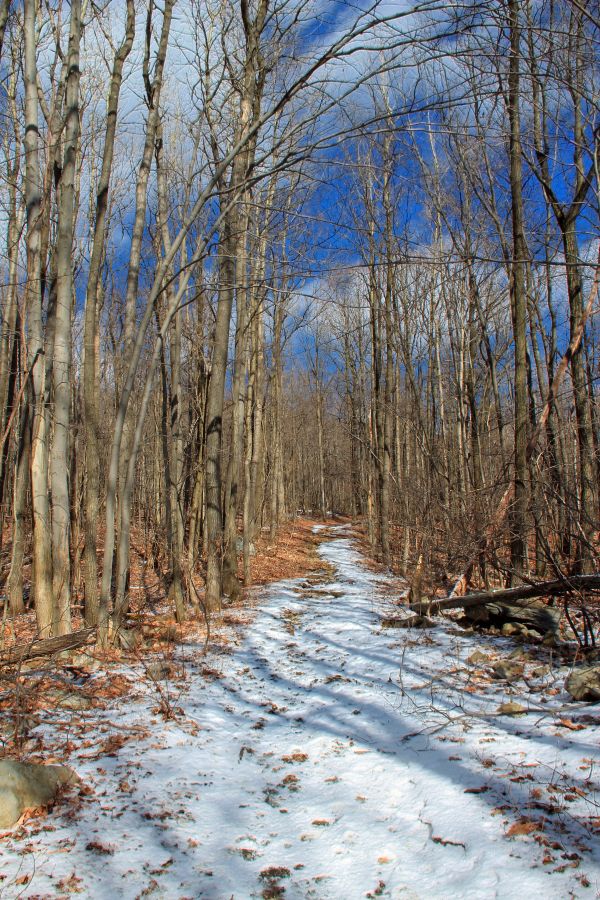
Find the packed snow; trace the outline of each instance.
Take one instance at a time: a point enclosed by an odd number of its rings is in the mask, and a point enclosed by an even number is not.
[[[156,684],[138,667],[135,692],[87,713],[87,739],[74,735],[70,763],[92,791],[79,801],[67,798],[44,819],[31,820],[0,844],[1,897],[56,897],[74,893],[93,898],[293,898],[509,898],[530,894],[556,898],[597,896],[600,889],[599,810],[595,783],[600,719],[598,706],[585,706],[584,728],[576,722],[583,710],[562,692],[565,669],[531,672],[528,692],[491,679],[484,668],[466,661],[474,651],[507,655],[518,646],[507,639],[465,633],[449,622],[426,631],[382,630],[379,617],[392,604],[384,576],[368,570],[348,528],[331,529],[319,550],[326,573],[263,588],[258,606],[245,624],[229,630],[230,645],[213,641],[205,657],[199,648],[183,647],[181,659],[186,678]],[[516,718],[498,713],[499,705],[512,699],[524,704],[529,712]],[[166,719],[156,712],[158,690],[174,718]],[[101,739],[107,752],[100,756],[88,745]]]

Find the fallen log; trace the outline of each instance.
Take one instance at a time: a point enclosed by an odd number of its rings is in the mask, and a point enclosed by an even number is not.
[[[36,639],[28,643],[13,646],[4,651],[0,652],[0,668],[21,663],[26,660],[48,656],[68,650],[75,649],[94,642],[96,629],[91,627],[65,635],[44,639]]]
[[[410,607],[414,612],[430,614],[446,609],[465,608],[503,602],[520,606],[527,606],[527,601],[543,596],[558,596],[578,590],[600,590],[600,573],[591,575],[576,575],[557,580],[520,585],[512,588],[472,593],[461,596],[456,595],[440,600],[429,603],[421,602]]]
[[[560,608],[553,608],[537,602],[533,602],[522,605],[499,602],[493,602],[478,606],[470,606],[465,609],[465,617],[473,622],[497,627],[501,627],[507,624],[521,626],[543,635],[549,632],[556,635],[560,624],[561,612]]]

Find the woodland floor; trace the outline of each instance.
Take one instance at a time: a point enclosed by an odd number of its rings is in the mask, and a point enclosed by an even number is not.
[[[446,620],[430,631],[383,631],[379,619],[393,604],[395,587],[365,563],[348,525],[325,529],[313,574],[260,587],[253,610],[230,610],[211,636],[207,652],[192,632],[173,653],[120,662],[117,676],[76,666],[64,674],[70,695],[82,697],[81,708],[50,710],[31,731],[31,758],[68,760],[88,788],[81,796],[67,796],[45,817],[31,818],[0,842],[0,897],[61,897],[76,893],[91,898],[310,898],[510,898],[529,894],[560,898],[600,895],[600,788],[595,767],[599,764],[600,706],[569,703],[563,687],[566,672],[545,648],[525,657],[526,680],[513,686],[492,679],[488,664],[521,646],[508,639],[464,632]],[[507,700],[520,703],[528,710],[518,717],[501,714],[497,708]],[[476,649],[484,656],[476,662],[467,661]]]

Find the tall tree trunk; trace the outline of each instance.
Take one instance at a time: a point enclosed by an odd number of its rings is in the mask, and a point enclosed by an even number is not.
[[[392,325],[392,317],[394,282],[393,258],[394,250],[393,217],[391,191],[391,152],[390,139],[386,137],[384,148],[384,164],[387,170],[384,174],[383,199],[385,222],[386,257],[384,301],[385,355],[385,369],[381,416],[382,420],[381,433],[382,439],[379,451],[382,457],[380,468],[381,475],[380,498],[380,532],[382,559],[384,566],[389,567],[391,563],[391,554],[389,530],[390,510],[390,483],[392,460],[392,400],[394,372]]]
[[[97,521],[99,512],[100,462],[99,418],[98,401],[99,384],[98,373],[98,310],[101,282],[101,271],[105,248],[110,178],[112,169],[120,92],[124,65],[133,45],[135,30],[135,9],[133,0],[127,0],[127,15],[124,40],[115,55],[108,98],[106,125],[101,172],[97,187],[93,243],[88,275],[84,323],[84,352],[83,375],[84,425],[86,456],[86,471],[84,505],[84,553],[83,557],[86,624],[90,626],[97,624],[99,611],[97,553]]]
[[[64,154],[58,194],[58,230],[56,244],[56,301],[53,368],[54,424],[50,463],[52,491],[52,522],[53,586],[57,619],[53,629],[57,635],[71,632],[71,559],[70,544],[71,506],[70,499],[71,385],[73,282],[73,265],[72,260],[75,219],[75,176],[80,124],[79,111],[79,52],[82,28],[81,17],[81,0],[71,0],[70,28],[67,63],[66,103],[64,127]]]
[[[571,357],[570,364],[575,406],[579,471],[579,513],[581,529],[583,537],[577,541],[577,555],[575,566],[577,573],[590,571],[592,555],[591,551],[593,535],[597,527],[596,485],[593,432],[588,389],[585,372],[584,336],[576,351]],[[570,328],[571,336],[575,333],[581,321],[583,313],[583,296],[575,222],[570,220],[563,227],[563,244],[567,274],[567,285],[570,309]]]
[[[510,36],[510,56],[508,82],[508,110],[510,126],[510,140],[509,144],[513,247],[510,287],[515,350],[514,371],[515,413],[514,442],[514,500],[511,519],[511,562],[513,577],[526,573],[528,568],[527,545],[528,478],[526,453],[528,424],[527,372],[527,358],[526,243],[525,239],[522,176],[522,158],[520,112],[520,13],[519,0],[508,0]]]
[[[174,4],[175,0],[165,0],[160,37],[153,69],[152,82],[149,74],[152,37],[152,14],[155,8],[154,3],[149,3],[146,21],[146,40],[143,70],[148,108],[148,114],[145,126],[144,145],[136,182],[135,211],[129,256],[125,305],[125,319],[123,339],[123,356],[126,367],[133,354],[136,332],[137,306],[142,246],[145,227],[149,180],[156,137],[160,116],[160,101]],[[133,415],[131,409],[124,419],[119,446],[119,519],[121,531],[125,530],[123,540],[119,539],[117,558],[117,582],[115,606],[122,607],[128,580],[129,566],[129,545],[130,511],[124,507],[130,500],[125,497],[125,481],[132,450],[134,435]]]
[[[231,289],[235,291],[236,313],[236,328],[232,390],[232,417],[228,464],[225,488],[224,511],[223,587],[226,594],[233,597],[239,589],[237,574],[237,516],[240,493],[241,466],[244,446],[244,385],[248,367],[249,327],[248,316],[247,243],[248,216],[244,202],[244,211],[232,221],[230,228],[235,235],[233,241],[231,266],[226,269],[224,276],[233,278]]]
[[[275,304],[273,334],[273,391],[271,412],[272,416],[272,428],[271,439],[273,460],[272,465],[271,489],[270,536],[272,542],[275,538],[277,529],[285,513],[285,490],[283,472],[282,424],[283,406],[282,330],[284,315],[283,301],[281,295]]]
[[[221,459],[224,394],[228,355],[228,345],[233,299],[234,272],[226,275],[230,283],[220,284],[207,408],[206,457],[206,512],[207,558],[206,599],[209,610],[220,609],[223,586],[223,556],[225,549],[224,519],[222,501],[222,472]],[[265,74],[264,63],[260,51],[260,41],[269,5],[269,0],[259,0],[254,18],[250,19],[250,10],[247,0],[241,0],[241,15],[245,38],[244,71],[240,86],[239,122],[234,141],[236,146],[247,135],[253,123],[259,120]],[[253,135],[233,158],[226,197],[221,190],[221,201],[231,204],[223,232],[225,253],[219,268],[222,273],[224,259],[234,251],[238,240],[243,240],[245,247],[247,220],[238,207],[243,197],[244,185],[254,154],[257,135]],[[218,141],[213,133],[213,144]]]
[[[42,637],[52,636],[54,617],[51,529],[48,483],[48,412],[45,406],[45,370],[43,349],[41,228],[42,222],[42,205],[40,172],[36,51],[36,0],[24,0],[25,156],[26,160],[25,197],[27,216],[27,287],[28,345],[29,364],[32,368],[32,412],[31,482],[33,517],[33,590],[38,630]]]
[[[224,395],[227,364],[229,333],[233,301],[232,280],[222,283],[219,293],[211,365],[211,375],[208,391],[206,418],[206,438],[205,442],[206,464],[205,484],[206,500],[207,563],[206,586],[206,603],[209,611],[218,611],[221,606],[222,580],[223,524],[221,491],[222,487],[222,469],[221,465]],[[221,239],[222,252],[225,257],[231,240],[228,231],[224,229]]]
[[[8,217],[7,240],[8,278],[0,343],[0,435],[4,433],[13,411],[18,372],[20,331],[17,292],[19,245],[24,211],[22,203],[17,201],[17,188],[21,165],[21,138],[16,100],[16,69],[10,80],[8,92],[10,108],[14,124],[14,132],[15,146],[13,151],[7,141],[6,160],[8,179]],[[10,441],[6,440],[0,452],[0,508],[3,508],[4,489]],[[11,161],[8,154],[13,156]]]
[[[182,453],[181,418],[181,310],[177,308],[170,331],[170,376],[168,380],[164,347],[161,343],[161,364],[164,415],[163,432],[164,467],[167,496],[167,538],[169,550],[169,596],[178,622],[184,622],[186,615],[184,596],[182,564],[183,550],[183,512],[180,493],[183,466]],[[169,253],[171,246],[171,239],[169,230],[166,173],[164,166],[162,128],[160,124],[157,130],[156,159],[158,206],[157,223],[158,228],[157,243],[161,241],[165,255]],[[166,273],[165,290],[169,308],[174,305],[175,289],[172,270],[170,266]],[[168,410],[164,405],[168,402]]]
[[[255,539],[260,527],[261,495],[262,484],[259,475],[262,459],[264,395],[264,306],[262,281],[262,262],[261,267],[261,276],[256,279],[258,283],[258,296],[253,315],[254,363],[253,386],[253,413],[251,427],[251,451],[246,489],[245,525],[243,538],[244,580],[246,584],[250,583],[250,566],[251,546]],[[264,259],[264,245],[261,252],[261,260]]]

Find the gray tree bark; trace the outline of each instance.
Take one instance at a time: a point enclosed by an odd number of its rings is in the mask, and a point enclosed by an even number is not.
[[[55,618],[52,579],[52,554],[48,472],[48,413],[45,407],[45,377],[42,305],[42,267],[41,244],[42,207],[40,168],[40,140],[38,120],[37,67],[36,56],[36,0],[24,0],[24,63],[25,103],[25,197],[27,216],[27,286],[28,346],[29,364],[32,368],[32,412],[31,481],[33,521],[33,591],[38,629],[42,637],[51,637]]]

